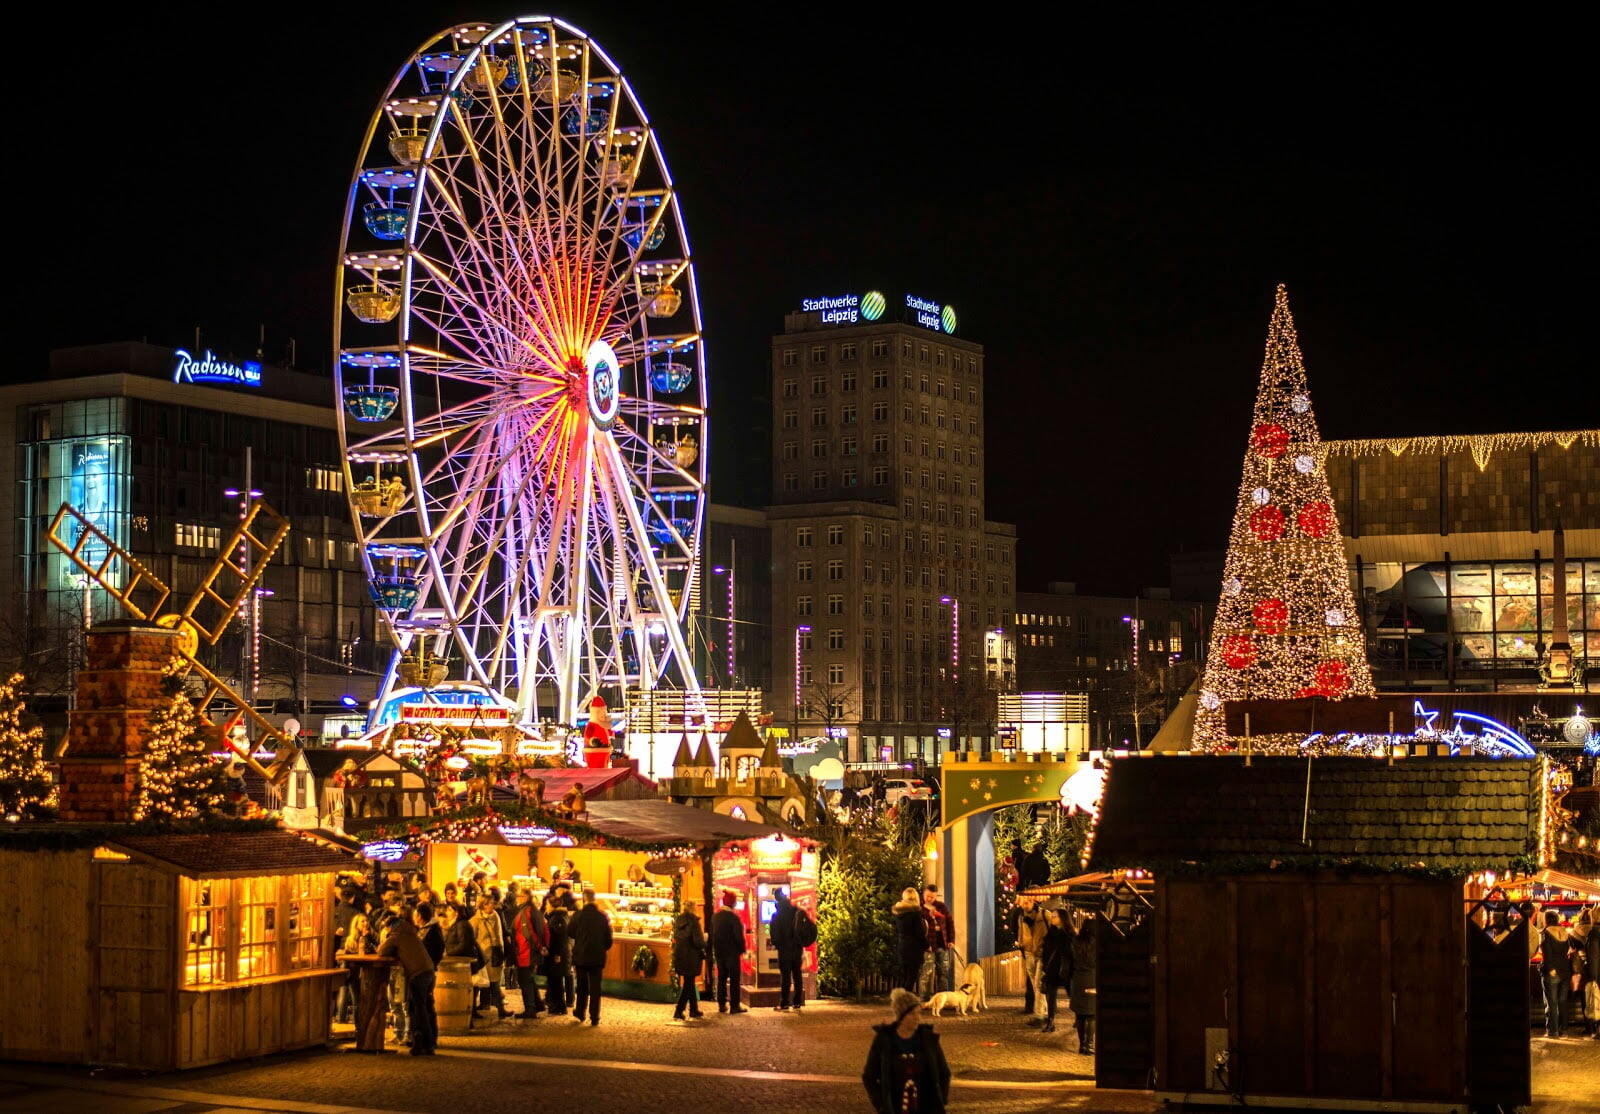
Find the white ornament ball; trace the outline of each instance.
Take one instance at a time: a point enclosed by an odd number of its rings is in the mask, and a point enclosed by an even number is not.
[[[1295,413],[1300,414],[1306,413],[1310,409],[1311,401],[1308,394],[1302,393],[1298,393],[1292,396],[1290,403],[1291,408]]]
[[[1239,595],[1242,590],[1242,584],[1238,577],[1228,577],[1223,584],[1223,590],[1224,594],[1231,597]]]
[[[1214,711],[1220,707],[1221,701],[1219,696],[1213,691],[1208,690],[1202,692],[1200,696],[1200,702],[1203,708],[1209,711]]]
[[[1577,746],[1584,746],[1589,743],[1593,734],[1593,724],[1581,711],[1567,720],[1563,728],[1563,738],[1570,744]]]
[[[1312,472],[1315,466],[1313,457],[1307,454],[1301,454],[1296,457],[1294,463],[1296,470],[1303,474],[1308,474]]]
[[[1344,625],[1345,619],[1345,615],[1342,609],[1337,608],[1327,609],[1325,616],[1326,622],[1330,627],[1338,627]]]
[[[1271,500],[1271,495],[1269,489],[1262,487],[1256,487],[1252,493],[1252,500],[1258,506],[1267,504]]]

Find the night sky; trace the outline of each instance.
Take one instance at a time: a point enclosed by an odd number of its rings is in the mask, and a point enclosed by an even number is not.
[[[987,346],[988,516],[1019,525],[1019,587],[1062,578],[1108,593],[1165,582],[1168,553],[1224,544],[1275,283],[1287,282],[1326,438],[1578,427],[1600,419],[1600,377],[1580,334],[1594,303],[1594,180],[1578,168],[1592,151],[1593,94],[1572,28],[1468,25],[1346,7],[1230,13],[1211,7],[1178,23],[1147,6],[1125,23],[1073,6],[999,25],[929,5],[740,7],[581,3],[553,11],[593,34],[628,75],[658,131],[690,224],[709,343],[713,396],[713,498],[759,506],[769,489],[769,337],[804,295],[913,290],[957,307],[963,335]],[[296,337],[301,366],[326,371],[337,221],[358,141],[389,75],[428,34],[456,21],[504,18],[510,7],[392,3],[252,6],[248,23],[122,8],[46,50],[28,96],[14,86],[11,160],[26,203],[13,209],[12,251],[44,229],[49,237],[11,257],[23,343],[4,373],[15,380],[41,376],[49,347],[132,338],[183,345],[197,323],[218,352],[249,353],[264,322],[270,359]]]

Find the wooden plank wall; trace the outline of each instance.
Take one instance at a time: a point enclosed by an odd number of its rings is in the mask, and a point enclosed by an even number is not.
[[[1098,996],[1095,1049],[1095,1077],[1097,1086],[1136,1089],[1149,1089],[1154,1061],[1154,1015],[1152,951],[1156,918],[1149,916],[1125,935],[1102,921],[1097,921],[1097,980]]]
[[[177,1067],[182,1069],[322,1044],[330,1038],[331,998],[336,981],[342,981],[342,973],[307,976],[291,976],[278,980],[215,990],[179,992],[177,1008]]]
[[[0,923],[3,927],[0,961],[0,1058],[23,1060],[81,1062],[87,1057],[90,1035],[89,996],[91,956],[88,940],[93,883],[89,850],[53,852],[0,850]]]
[[[171,1036],[178,929],[176,922],[176,876],[136,862],[98,862],[93,865],[98,891],[94,940],[93,1010],[96,1023],[89,1053],[92,1062],[152,1068],[173,1066]]]

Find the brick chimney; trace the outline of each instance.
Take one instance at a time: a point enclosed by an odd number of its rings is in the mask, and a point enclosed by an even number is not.
[[[65,750],[60,760],[60,820],[84,822],[130,822],[137,789],[137,770],[144,747],[146,720],[167,701],[162,673],[177,651],[178,632],[146,622],[120,619],[95,624],[87,633],[86,664],[77,674],[75,707],[70,711]]]

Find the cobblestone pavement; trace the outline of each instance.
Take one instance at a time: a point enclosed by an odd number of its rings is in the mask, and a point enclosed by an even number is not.
[[[886,1018],[882,1005],[820,1002],[798,1014],[761,1010],[736,1017],[709,1012],[702,1022],[671,1023],[668,1005],[607,1001],[597,1029],[562,1018],[498,1023],[466,1036],[445,1037],[437,1059],[359,1055],[346,1046],[166,1075],[0,1067],[0,1114],[240,1114],[245,1111],[285,1114],[431,1114],[596,1111],[615,1105],[620,1114],[713,1114],[725,1111],[797,1114],[867,1110],[859,1079],[870,1024]],[[1053,1036],[1023,1026],[1016,999],[996,999],[984,1016],[937,1021],[954,1075],[951,1111],[1035,1114],[1050,1111],[1152,1112],[1159,1108],[1148,1095],[1094,1090],[1089,1059],[1076,1054],[1069,1014]],[[1600,1109],[1600,1041],[1534,1041],[1535,1109],[1540,1114],[1589,1114]]]

